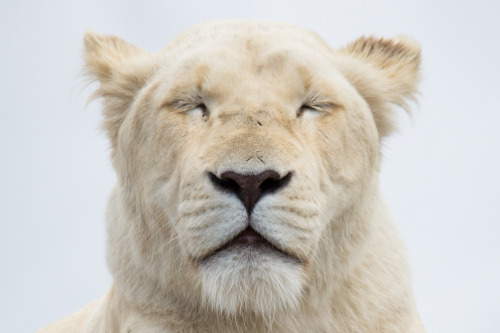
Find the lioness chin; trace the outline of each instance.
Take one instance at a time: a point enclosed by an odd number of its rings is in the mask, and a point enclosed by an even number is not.
[[[104,127],[111,141],[113,163],[119,179],[110,199],[107,219],[108,233],[107,261],[115,282],[107,295],[76,313],[43,329],[47,332],[424,332],[414,304],[404,249],[378,189],[381,141],[393,130],[392,107],[405,108],[417,89],[420,47],[410,38],[381,39],[365,36],[343,48],[332,49],[314,33],[289,25],[254,21],[229,21],[203,24],[187,30],[159,53],[149,53],[116,37],[89,32],[85,36],[85,58],[88,75],[99,83],[95,96],[103,101]]]

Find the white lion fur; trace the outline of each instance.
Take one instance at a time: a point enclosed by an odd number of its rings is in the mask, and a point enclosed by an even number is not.
[[[86,68],[91,79],[100,82],[95,96],[104,102],[104,126],[112,145],[112,160],[119,179],[110,199],[107,219],[108,233],[107,261],[115,282],[108,294],[78,312],[47,327],[42,332],[366,332],[424,332],[414,304],[405,251],[378,189],[381,140],[393,130],[393,105],[405,108],[416,92],[420,55],[419,44],[406,37],[387,39],[363,37],[344,48],[332,49],[315,34],[290,25],[252,21],[228,21],[201,24],[182,34],[159,53],[149,53],[116,37],[89,32],[85,37]],[[216,190],[207,178],[207,170],[220,176],[225,170],[255,175],[270,168],[282,176],[292,171],[291,182],[277,193],[265,196],[258,202],[250,218],[250,225],[288,256],[275,250],[257,251],[250,247],[234,251],[212,253],[247,227],[247,212],[236,196]],[[300,117],[297,111],[312,98],[321,110],[306,109]],[[206,115],[196,106],[203,102],[211,113]]]

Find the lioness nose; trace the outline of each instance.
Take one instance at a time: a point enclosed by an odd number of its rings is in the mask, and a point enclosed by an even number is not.
[[[247,211],[248,215],[250,215],[255,205],[262,196],[275,192],[284,187],[289,183],[292,174],[290,172],[282,178],[275,170],[266,170],[259,174],[255,175],[245,175],[230,171],[225,172],[221,174],[220,178],[212,173],[208,173],[213,184],[218,188],[224,191],[236,194],[244,205]]]

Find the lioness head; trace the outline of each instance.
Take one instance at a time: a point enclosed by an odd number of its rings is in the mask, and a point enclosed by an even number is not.
[[[100,83],[96,93],[104,102],[105,127],[112,145],[112,158],[119,180],[110,200],[108,261],[118,289],[136,303],[161,308],[166,304],[192,309],[205,309],[235,316],[244,312],[270,316],[279,311],[294,312],[311,293],[329,292],[356,264],[356,256],[370,231],[369,218],[378,207],[377,180],[380,156],[380,141],[392,130],[391,109],[393,105],[406,106],[405,102],[415,91],[420,50],[413,41],[403,37],[395,39],[361,38],[344,48],[332,49],[315,34],[292,26],[251,21],[202,24],[187,31],[158,53],[148,53],[115,37],[87,33],[85,57],[89,74]]]

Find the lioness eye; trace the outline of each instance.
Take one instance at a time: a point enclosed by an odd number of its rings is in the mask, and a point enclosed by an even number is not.
[[[324,112],[308,105],[302,105],[297,112],[297,118],[303,118],[308,117],[306,118],[318,116]]]
[[[208,119],[208,115],[209,115],[208,109],[204,104],[201,104],[186,112],[191,115],[199,117],[206,121]]]

